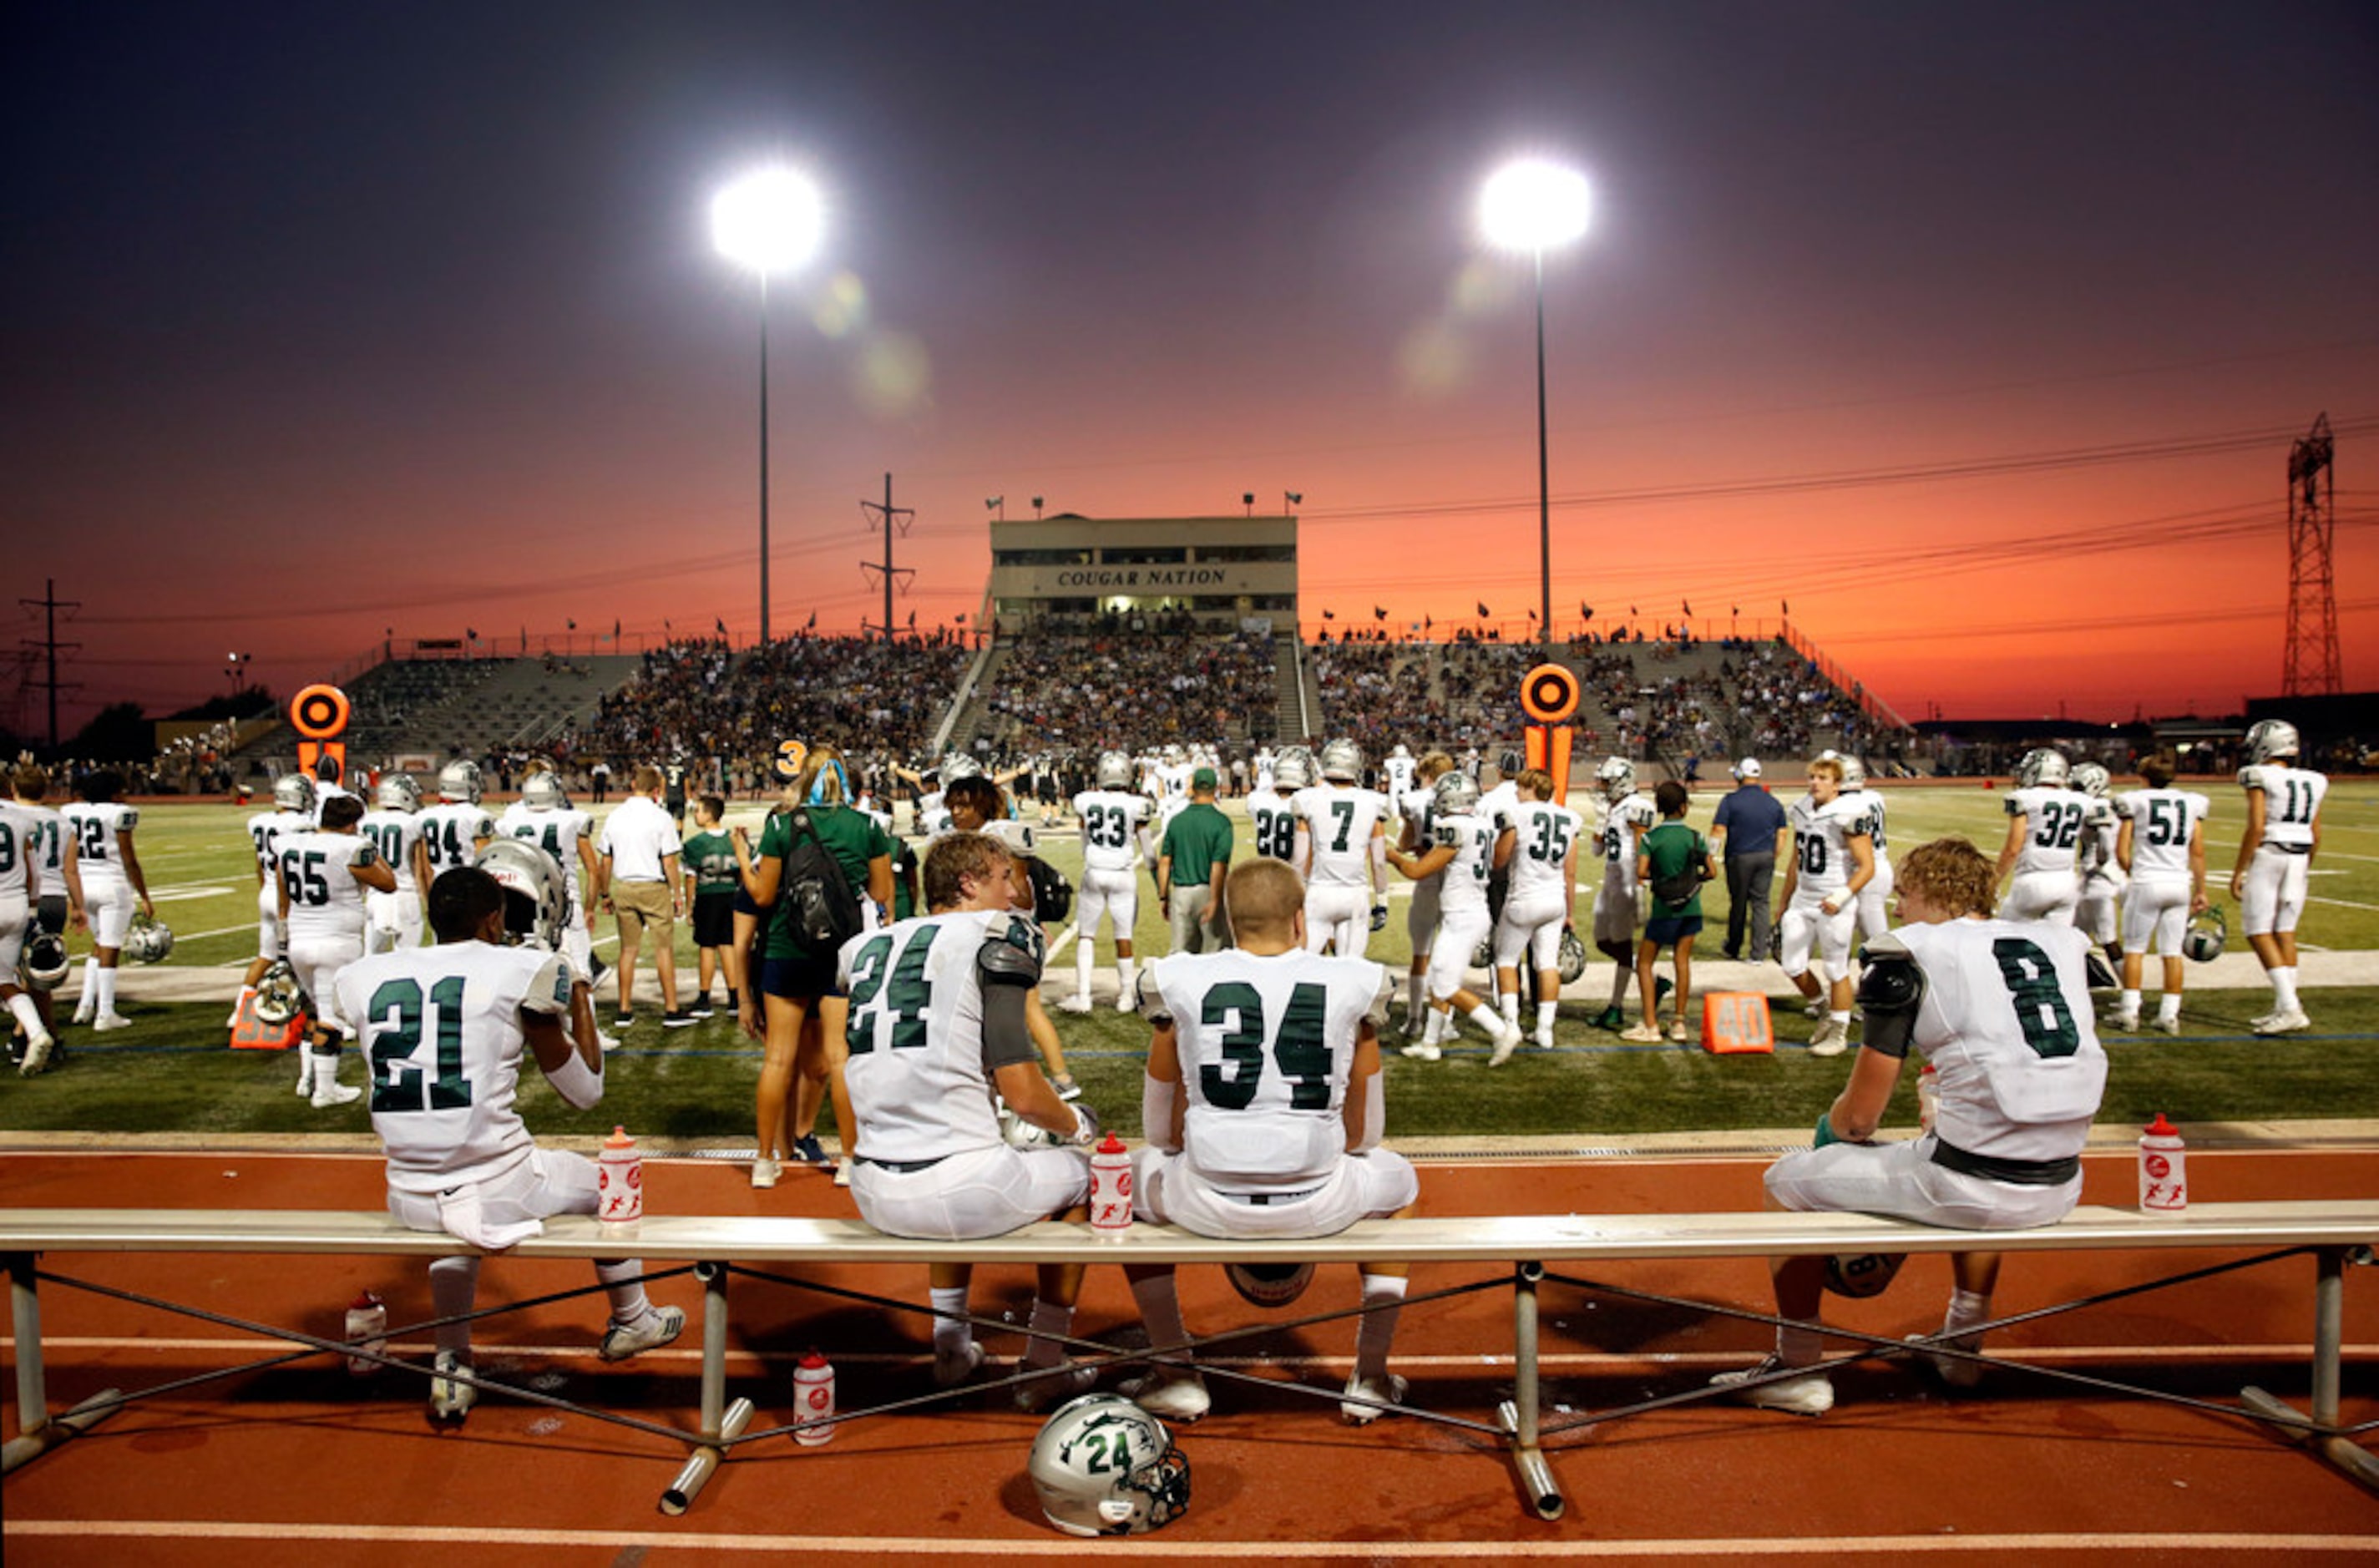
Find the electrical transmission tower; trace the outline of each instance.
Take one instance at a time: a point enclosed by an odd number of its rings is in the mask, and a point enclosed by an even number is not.
[[[895,509],[892,504],[892,475],[885,475],[884,500],[880,505],[863,501],[860,503],[864,513],[882,518],[884,556],[880,562],[863,561],[863,572],[876,573],[882,581],[884,598],[882,624],[863,623],[863,632],[879,632],[888,644],[895,634],[893,604],[896,583],[905,591],[906,584],[915,576],[912,569],[897,568],[893,563],[893,546],[896,526],[904,535],[915,516],[912,509]]]
[[[45,580],[45,594],[42,599],[20,598],[19,603],[30,609],[38,609],[45,612],[45,633],[40,640],[27,639],[23,646],[28,675],[26,684],[46,687],[48,745],[54,754],[59,745],[58,699],[60,692],[79,689],[72,683],[62,685],[58,680],[57,662],[59,653],[78,651],[80,645],[57,641],[57,613],[61,609],[71,611],[80,609],[80,602],[56,600],[54,580]],[[46,675],[41,680],[29,677],[36,656],[40,656]]]
[[[2325,412],[2318,416],[2309,436],[2293,443],[2288,463],[2290,579],[2282,695],[2337,695],[2342,689],[2341,663],[2336,621],[2332,546],[2334,518],[2333,436]]]

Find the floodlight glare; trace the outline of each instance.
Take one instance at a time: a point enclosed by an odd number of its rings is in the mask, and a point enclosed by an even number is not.
[[[1505,166],[1488,178],[1480,200],[1481,226],[1489,242],[1502,248],[1536,253],[1576,240],[1587,231],[1590,210],[1590,191],[1584,176],[1573,170],[1542,160],[1524,160]]]
[[[824,223],[823,201],[816,186],[804,176],[788,169],[771,168],[747,175],[721,191],[712,204],[713,238],[718,249],[730,259],[765,276],[791,270],[807,260],[818,247]]]

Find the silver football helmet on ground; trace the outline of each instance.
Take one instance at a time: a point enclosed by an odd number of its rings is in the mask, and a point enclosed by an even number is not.
[[[559,778],[549,771],[541,771],[529,776],[523,783],[520,799],[527,811],[549,812],[566,808],[570,802]]]
[[[63,936],[50,932],[39,932],[27,938],[20,955],[19,969],[26,987],[31,991],[54,992],[64,983],[72,965]]]
[[[2283,720],[2265,719],[2249,728],[2244,742],[2249,765],[2262,765],[2279,757],[2296,757],[2301,755],[2301,738],[2295,725]]]
[[[1475,809],[1480,798],[1480,791],[1474,778],[1455,768],[1441,776],[1433,787],[1434,798],[1433,812],[1444,815],[1465,815]]]
[[[2111,776],[2107,768],[2098,763],[2086,761],[2076,765],[2071,770],[2070,780],[2072,788],[2087,795],[2097,798],[2106,798],[2111,785]]]
[[[423,804],[423,795],[418,782],[408,774],[395,773],[383,778],[376,790],[376,802],[380,809],[405,812],[417,812]]]
[[[1596,770],[1596,778],[1607,800],[1618,801],[1635,793],[1637,788],[1637,775],[1634,765],[1629,759],[1613,755],[1608,757]]]
[[[1313,783],[1313,774],[1310,754],[1300,749],[1282,753],[1274,762],[1274,780],[1276,789],[1286,791],[1305,789]]]
[[[258,982],[254,1008],[257,1020],[269,1025],[283,1025],[303,1009],[303,992],[295,971],[286,959],[274,959]]]
[[[275,807],[281,810],[310,815],[317,808],[317,794],[314,780],[304,773],[293,772],[282,775],[274,780],[272,792]]]
[[[2070,783],[2071,767],[2068,760],[2062,753],[2053,748],[2036,748],[2024,754],[2016,769],[2015,779],[2018,788],[2061,787]]]
[[[464,759],[446,764],[440,772],[438,785],[441,800],[452,802],[479,803],[483,796],[483,783],[480,769],[475,762]]]
[[[2183,936],[2182,950],[2191,960],[2208,963],[2222,954],[2226,948],[2228,932],[2227,916],[2220,905],[2214,905],[2192,917]]]
[[[1115,1394],[1091,1393],[1069,1402],[1053,1415],[1035,1440],[1029,1472],[1047,1520],[1060,1530],[1078,1537],[1139,1534],[1155,1530],[1184,1514],[1190,1502],[1190,1461],[1172,1441],[1164,1425],[1131,1401]]]
[[[507,932],[516,942],[526,939],[551,951],[559,951],[569,916],[569,883],[558,862],[543,848],[527,839],[497,837],[478,851],[475,864],[493,876],[506,893],[505,924]]]
[[[135,914],[127,931],[122,950],[125,956],[136,963],[151,964],[162,962],[173,950],[175,937],[169,926],[151,916]]]
[[[1360,778],[1363,766],[1363,754],[1359,745],[1350,739],[1342,738],[1327,742],[1320,754],[1319,771],[1325,780],[1355,781]]]
[[[1134,766],[1130,755],[1119,751],[1107,751],[1100,754],[1096,763],[1095,780],[1097,787],[1104,790],[1128,790],[1133,781]]]

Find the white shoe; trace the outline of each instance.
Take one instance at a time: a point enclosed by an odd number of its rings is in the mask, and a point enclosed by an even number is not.
[[[1533,1043],[1538,1049],[1550,1051],[1554,1048],[1552,1031],[1549,1029],[1538,1031],[1533,1037]]]
[[[76,1025],[89,1024],[95,1015],[97,1007],[96,991],[87,987],[81,994],[71,1020]]]
[[[332,1075],[318,1074],[316,1086],[311,1096],[311,1104],[316,1108],[331,1108],[353,1103],[362,1098],[362,1088],[343,1086],[337,1082],[332,1068]]]
[[[1400,1375],[1389,1374],[1378,1379],[1367,1379],[1351,1374],[1344,1391],[1346,1400],[1360,1399],[1392,1405],[1404,1403],[1408,1386],[1407,1381]],[[1372,1404],[1341,1403],[1341,1418],[1348,1425],[1362,1426],[1394,1413]]]
[[[36,1076],[44,1070],[54,1043],[54,1036],[44,1031],[36,1031],[29,1036],[26,1048],[18,1065],[20,1075],[26,1077]]]
[[[776,1187],[781,1176],[781,1164],[773,1158],[760,1157],[753,1161],[750,1176],[751,1187],[756,1189],[767,1189]]]
[[[1829,1377],[1822,1372],[1812,1371],[1804,1375],[1740,1388],[1740,1398],[1755,1406],[1810,1417],[1822,1416],[1833,1406],[1833,1393]],[[1772,1355],[1748,1370],[1720,1373],[1709,1381],[1715,1386],[1724,1387],[1747,1384],[1753,1380],[1782,1369],[1781,1360]]]
[[[963,1342],[963,1353],[946,1357],[937,1344],[934,1359],[933,1375],[936,1385],[946,1388],[955,1386],[968,1380],[984,1363],[986,1355],[979,1343],[970,1338]]]
[[[1137,995],[1129,994],[1119,994],[1116,1005],[1117,1014],[1129,1015],[1137,1012]]]
[[[838,1188],[848,1188],[852,1185],[852,1158],[847,1154],[839,1157],[836,1164],[833,1185]]]
[[[621,1046],[621,1042],[616,1038],[598,1030],[597,1035],[599,1051],[606,1054],[616,1052]]]
[[[2305,1030],[2310,1027],[2310,1019],[2300,1006],[2292,1006],[2255,1021],[2251,1027],[2253,1032],[2260,1035],[2271,1035]],[[105,1027],[103,1019],[100,1027]]]
[[[1828,1018],[1812,1035],[1807,1048],[1811,1056],[1825,1057],[1842,1055],[1848,1046],[1848,1028],[1846,1024]]]
[[[1057,1004],[1059,1010],[1077,1015],[1087,1015],[1093,1011],[1093,1001],[1086,995],[1077,995],[1061,999]]]
[[[2179,1015],[2160,1016],[2155,1020],[2154,1027],[2158,1031],[2173,1036],[2178,1036],[2181,1031],[2181,1023]]]
[[[1812,1019],[1822,1019],[1827,1016],[1829,1009],[1829,1002],[1821,998],[1805,1002],[1803,1009],[1805,1016]]]
[[[1209,1412],[1212,1401],[1202,1376],[1194,1370],[1163,1368],[1134,1381],[1124,1382],[1119,1391],[1147,1412],[1163,1419],[1187,1424],[1194,1423]]]
[[[2119,1010],[2107,1015],[2107,1027],[2114,1032],[2131,1034],[2140,1032],[2140,1015],[2134,1011]]]
[[[1971,1390],[1980,1385],[1985,1369],[1981,1363],[1927,1351],[1917,1352],[1917,1358],[1944,1384],[1951,1389]],[[1978,1347],[1975,1337],[1967,1334],[1946,1342],[1955,1348],[1971,1351]],[[1909,1343],[1922,1342],[1927,1335],[1910,1335],[1905,1337]]]
[[[429,1407],[433,1420],[443,1423],[460,1423],[476,1403],[478,1390],[471,1384],[453,1381],[447,1375],[458,1369],[467,1373],[471,1369],[456,1351],[439,1351],[434,1359],[434,1374],[430,1382]]]
[[[1018,1371],[1034,1370],[1044,1372],[1031,1381],[1015,1384],[1012,1390],[1013,1404],[1018,1410],[1031,1414],[1061,1405],[1088,1391],[1096,1381],[1095,1368],[1062,1364],[1057,1369],[1034,1369],[1020,1364]]]
[[[668,1345],[680,1336],[686,1320],[682,1309],[673,1307],[648,1307],[644,1314],[628,1325],[614,1323],[608,1327],[598,1350],[601,1359],[608,1362],[622,1361],[642,1352]]]
[[[133,1027],[133,1021],[117,1013],[111,1011],[99,1014],[91,1022],[91,1026],[94,1031],[112,1031]]]
[[[1527,1037],[1523,1031],[1515,1025],[1508,1025],[1497,1038],[1488,1065],[1494,1067],[1503,1065]]]
[[[1401,1047],[1400,1054],[1408,1058],[1429,1062],[1439,1061],[1442,1057],[1442,1047],[1434,1043],[1417,1042]]]
[[[1620,1039],[1633,1043],[1663,1043],[1666,1038],[1656,1023],[1640,1021],[1621,1031]]]

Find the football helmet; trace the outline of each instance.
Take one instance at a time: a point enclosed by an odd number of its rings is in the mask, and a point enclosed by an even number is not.
[[[1360,778],[1363,764],[1363,755],[1359,747],[1352,740],[1342,738],[1326,742],[1320,754],[1319,771],[1325,780],[1344,780],[1351,782]]]
[[[1637,790],[1637,777],[1634,764],[1629,759],[1613,755],[1609,757],[1597,768],[1596,778],[1607,799],[1614,802],[1624,799]]]
[[[2266,719],[2258,722],[2250,728],[2243,741],[2250,765],[2262,765],[2279,757],[2298,757],[2301,754],[2301,739],[2295,725],[2283,720]]]
[[[57,934],[44,931],[34,934],[27,939],[20,955],[19,968],[28,989],[43,992],[54,991],[63,983],[70,969],[70,959],[65,940]]]
[[[2073,766],[2071,770],[2070,780],[2072,788],[2092,797],[2104,798],[2107,793],[2111,784],[2111,776],[2105,766],[2095,762],[2086,761]]]
[[[566,808],[570,802],[559,778],[549,771],[540,771],[531,775],[523,781],[520,799],[526,810],[537,812],[549,812]]]
[[[285,959],[274,959],[259,981],[254,1009],[257,1019],[263,1024],[277,1026],[285,1024],[303,1008],[303,993],[295,971]]]
[[[2190,959],[2199,962],[2208,962],[2221,955],[2227,945],[2227,917],[2221,906],[2214,904],[2191,919],[2183,936],[2183,951]]]
[[[171,954],[175,942],[174,934],[167,925],[152,917],[135,914],[126,936],[123,950],[125,956],[136,963],[151,964],[161,962]]]
[[[466,759],[458,759],[444,766],[441,770],[438,781],[439,795],[443,802],[479,803],[483,795],[483,783],[480,770],[476,763]]]
[[[1866,787],[1866,774],[1862,758],[1829,748],[1819,754],[1820,760],[1833,760],[1842,769],[1841,788],[1846,791],[1861,790]]]
[[[1564,984],[1575,982],[1582,977],[1588,962],[1588,953],[1585,946],[1573,928],[1564,927],[1558,948],[1557,971]]]
[[[376,790],[376,802],[380,809],[405,812],[419,811],[423,799],[418,782],[408,774],[395,773],[383,778]]]
[[[2024,754],[2016,769],[2015,779],[2018,788],[2059,787],[2069,784],[2071,772],[2069,761],[2062,753],[2053,748],[2035,748]]]
[[[1466,815],[1475,809],[1480,798],[1480,791],[1475,779],[1455,768],[1441,776],[1433,787],[1434,799],[1433,811],[1443,815]]]
[[[1310,754],[1300,749],[1284,752],[1275,759],[1274,778],[1276,789],[1286,791],[1305,789],[1313,783],[1313,776]]]
[[[1135,769],[1130,756],[1121,751],[1102,752],[1097,759],[1095,779],[1098,788],[1105,790],[1123,790],[1130,788]]]
[[[1875,1254],[1845,1254],[1828,1257],[1823,1283],[1826,1289],[1848,1298],[1866,1298],[1879,1294],[1890,1285],[1906,1260],[1906,1255]]]
[[[953,752],[943,756],[938,771],[940,781],[945,787],[960,779],[979,775],[983,770],[972,757]]]
[[[1139,1534],[1155,1530],[1187,1512],[1190,1492],[1190,1465],[1162,1423],[1133,1402],[1116,1394],[1091,1393],[1062,1405],[1044,1426],[1034,1444],[1028,1470],[1047,1520],[1063,1532],[1080,1537]]]
[[[1309,1261],[1300,1263],[1254,1264],[1234,1262],[1226,1265],[1226,1278],[1243,1298],[1250,1304],[1268,1309],[1286,1307],[1303,1294],[1315,1273],[1315,1265]]]
[[[505,890],[505,929],[516,943],[525,938],[551,951],[558,951],[569,918],[569,882],[551,854],[531,840],[498,837],[478,851],[475,863],[492,876]]]
[[[278,777],[273,782],[273,800],[277,809],[309,815],[316,810],[317,793],[313,778],[301,772],[290,772]]]
[[[1402,742],[1397,742],[1393,747],[1390,754],[1394,757],[1401,759],[1408,759],[1411,754],[1407,746]]]

